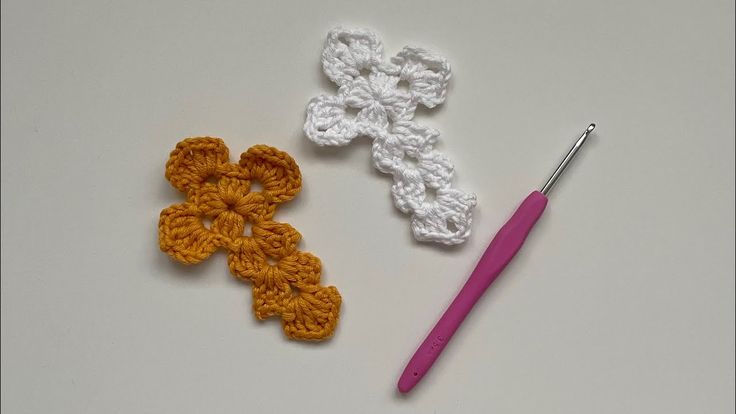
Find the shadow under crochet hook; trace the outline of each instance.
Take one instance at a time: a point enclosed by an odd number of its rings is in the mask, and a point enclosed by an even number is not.
[[[407,393],[415,387],[429,370],[477,301],[508,264],[520,249],[529,233],[543,212],[548,202],[547,196],[561,175],[579,151],[596,125],[591,123],[578,139],[540,191],[533,191],[521,204],[513,215],[497,233],[480,259],[475,269],[457,296],[410,360],[399,379],[398,388],[400,392]]]

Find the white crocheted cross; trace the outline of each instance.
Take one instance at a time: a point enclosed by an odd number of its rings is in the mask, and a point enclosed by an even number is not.
[[[321,95],[312,99],[308,106],[304,130],[308,138],[319,145],[339,146],[348,144],[354,137],[367,136],[373,139],[372,154],[374,165],[379,171],[394,175],[392,191],[395,206],[403,212],[411,215],[411,227],[415,238],[420,241],[431,241],[450,245],[462,243],[469,237],[472,220],[472,210],[476,204],[476,196],[450,187],[454,168],[446,156],[434,148],[440,132],[412,121],[418,103],[430,108],[444,102],[448,83],[451,76],[449,63],[442,57],[420,48],[406,47],[388,62],[382,61],[383,46],[374,33],[367,30],[351,30],[336,28],[329,32],[322,54],[322,63],[325,74],[339,86],[338,94],[333,96]],[[427,194],[434,191],[434,199]]]

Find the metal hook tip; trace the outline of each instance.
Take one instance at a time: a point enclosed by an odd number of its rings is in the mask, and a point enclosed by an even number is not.
[[[546,196],[572,160],[583,145],[591,132],[595,129],[596,125],[592,122],[577,140],[573,146],[559,165],[542,189],[541,193]]]

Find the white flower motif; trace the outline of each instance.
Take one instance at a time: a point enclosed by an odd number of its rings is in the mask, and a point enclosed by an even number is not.
[[[308,107],[305,131],[309,138],[319,145],[345,145],[358,135],[368,135],[374,138],[388,130],[389,122],[412,120],[418,103],[430,108],[444,102],[448,82],[451,75],[449,63],[442,57],[423,49],[406,47],[388,63],[383,61],[382,52],[383,46],[373,33],[365,30],[354,30],[334,29],[329,33],[322,56],[322,63],[325,74],[339,86],[338,95],[330,97],[322,95],[312,99]],[[348,108],[359,111],[355,117],[350,116]],[[403,82],[406,88],[399,86]]]
[[[319,95],[309,102],[304,130],[308,138],[319,145],[345,146],[358,136],[367,136],[374,139],[372,154],[376,168],[395,177],[392,192],[395,204],[403,213],[412,214],[412,230],[417,240],[456,244],[465,241],[470,234],[471,212],[476,203],[475,195],[452,189],[451,184],[454,168],[448,157],[433,148],[440,132],[411,122],[418,104],[431,108],[444,102],[451,73],[447,60],[425,49],[406,47],[388,62],[382,60],[383,45],[372,32],[365,30],[349,30],[338,28],[329,32],[322,55],[322,65],[325,73],[339,88],[336,96]],[[428,200],[428,190],[434,191],[436,196],[433,201]]]

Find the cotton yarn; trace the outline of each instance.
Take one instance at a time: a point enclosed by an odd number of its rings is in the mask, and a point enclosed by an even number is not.
[[[446,59],[425,49],[406,47],[388,62],[383,61],[383,45],[372,31],[337,28],[329,32],[322,54],[323,72],[339,87],[337,95],[319,95],[308,103],[304,132],[310,140],[321,146],[344,146],[360,135],[372,138],[372,160],[377,170],[393,176],[394,180],[391,190],[395,206],[401,211],[411,215],[411,229],[416,240],[435,242],[452,245],[464,242],[471,234],[472,210],[476,204],[476,195],[450,187],[455,168],[448,157],[434,148],[439,136],[438,131],[412,121],[418,104],[432,108],[444,102],[451,73],[449,64]]]
[[[280,314],[284,331],[288,338],[307,340],[320,340],[331,336],[338,322],[341,297],[336,288],[320,286],[321,263],[318,257],[295,249],[302,236],[290,224],[273,221],[274,214],[279,205],[294,198],[301,189],[302,179],[299,167],[289,154],[269,146],[256,145],[244,152],[237,164],[230,163],[228,149],[220,138],[208,137],[187,138],[176,145],[166,165],[166,177],[175,188],[186,194],[187,201],[164,209],[160,214],[159,229],[160,249],[179,262],[186,264],[200,263],[220,248],[227,251],[230,272],[238,278],[252,282],[253,309],[257,318],[261,319]],[[254,180],[263,186],[262,191],[251,191]],[[251,226],[249,235],[245,234],[246,224]]]

